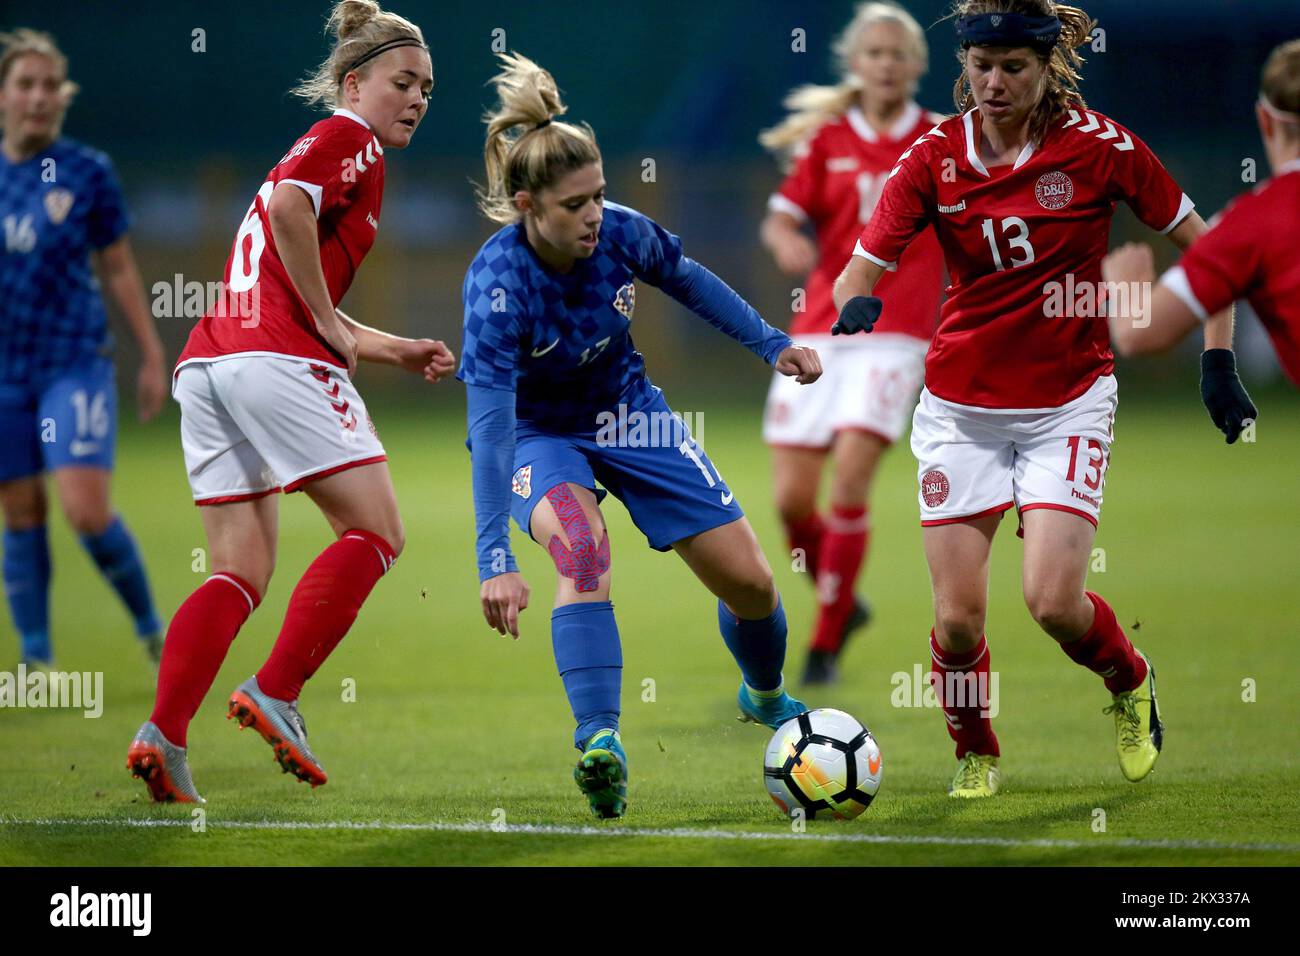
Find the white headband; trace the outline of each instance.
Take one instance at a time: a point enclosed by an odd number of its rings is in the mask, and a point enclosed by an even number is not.
[[[1268,113],[1278,120],[1283,122],[1300,124],[1300,113],[1291,112],[1283,110],[1277,107],[1270,102],[1265,95],[1261,92],[1258,101],[1259,105]]]

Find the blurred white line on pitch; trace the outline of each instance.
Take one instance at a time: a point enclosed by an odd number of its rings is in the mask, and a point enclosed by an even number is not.
[[[573,826],[545,824],[495,824],[484,822],[419,822],[409,823],[374,821],[213,821],[209,818],[208,829],[288,831],[367,830],[390,832],[439,832],[588,837],[623,837],[757,841],[795,841],[887,845],[983,846],[1017,848],[1074,849],[1136,848],[1182,850],[1199,849],[1280,852],[1300,852],[1300,844],[1118,838],[1086,840],[1036,839],[870,834],[834,834],[721,830],[713,829]],[[0,826],[31,827],[89,827],[190,828],[190,819],[8,819],[0,816]]]

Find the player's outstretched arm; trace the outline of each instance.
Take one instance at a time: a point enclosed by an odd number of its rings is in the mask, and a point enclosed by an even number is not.
[[[353,336],[357,344],[358,360],[397,366],[413,374],[422,375],[429,383],[435,383],[455,372],[455,356],[441,340],[405,338],[363,325],[336,308],[336,315]]]
[[[1233,307],[1230,303],[1227,308],[1209,317],[1205,322],[1204,335],[1204,350],[1219,349],[1231,350],[1233,343],[1234,315]],[[1198,213],[1192,211],[1167,235],[1181,252],[1185,252],[1208,228]]]
[[[165,352],[147,304],[139,272],[128,237],[124,235],[96,253],[95,262],[101,283],[123,314],[140,351],[141,363],[137,381],[137,401],[139,420],[146,423],[159,413],[167,394],[168,378],[165,366]]]
[[[509,542],[510,487],[515,443],[515,392],[469,384],[467,388],[467,411],[476,529],[476,545],[482,609],[486,622],[503,635],[508,633],[516,640],[519,635],[518,614],[528,606],[530,589],[520,573]]]

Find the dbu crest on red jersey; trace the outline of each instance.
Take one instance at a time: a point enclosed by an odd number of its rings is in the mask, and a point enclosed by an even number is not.
[[[618,289],[613,305],[616,309],[629,320],[632,318],[635,302],[635,293],[634,284],[630,282]]]
[[[525,499],[529,498],[531,494],[531,465],[525,465],[516,470],[512,478],[512,492],[520,496]]]
[[[930,470],[921,478],[921,494],[926,506],[930,508],[938,507],[946,501],[950,492],[950,484],[948,478],[941,470]]]
[[[1051,171],[1040,176],[1035,186],[1035,193],[1038,203],[1047,209],[1052,210],[1063,208],[1072,200],[1074,190],[1072,182],[1066,174],[1059,171]]]

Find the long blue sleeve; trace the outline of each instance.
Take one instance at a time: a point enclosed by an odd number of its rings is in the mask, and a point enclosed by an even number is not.
[[[630,208],[607,202],[606,209],[616,211],[616,220],[611,230],[614,240],[624,251],[637,275],[665,292],[727,335],[739,342],[770,365],[774,364],[782,351],[793,344],[789,336],[767,324],[753,307],[710,270],[685,255],[680,238],[642,214]]]
[[[792,345],[790,337],[785,333],[767,324],[752,306],[709,269],[689,257],[682,256],[672,271],[665,276],[661,289],[721,331],[739,342],[770,365],[774,364],[781,352]]]
[[[516,419],[515,392],[467,384],[468,412],[468,447],[471,453],[472,483],[475,514],[477,559],[480,581],[505,573],[519,570],[509,543],[510,485],[513,465]]]

